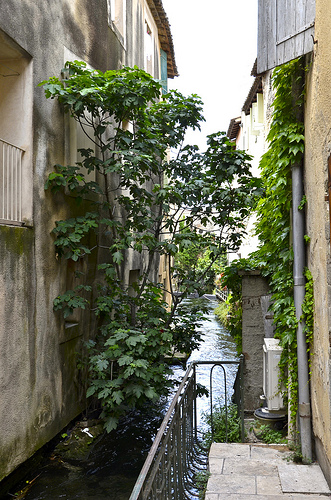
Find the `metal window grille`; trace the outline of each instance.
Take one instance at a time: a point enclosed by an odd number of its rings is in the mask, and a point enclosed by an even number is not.
[[[22,222],[22,159],[24,150],[0,139],[0,214],[0,221],[6,223],[18,223]]]

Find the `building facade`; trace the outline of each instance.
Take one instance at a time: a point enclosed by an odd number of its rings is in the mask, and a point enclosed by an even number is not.
[[[314,338],[311,350],[310,383],[310,400],[311,410],[303,416],[311,421],[313,451],[319,462],[330,485],[331,483],[331,362],[330,338],[331,326],[331,261],[330,244],[331,128],[331,88],[329,79],[331,62],[330,33],[331,15],[331,6],[329,0],[302,0],[289,4],[282,0],[274,0],[267,2],[259,0],[258,71],[266,82],[270,77],[270,72],[275,66],[283,64],[299,56],[305,56],[306,72],[305,105],[304,109],[305,145],[303,168],[304,191],[307,201],[305,209],[305,230],[308,242],[306,249],[306,264],[311,272],[314,280]]]
[[[77,354],[81,350],[82,339],[87,339],[95,326],[88,313],[84,312],[66,322],[53,309],[53,299],[70,286],[71,264],[63,265],[56,259],[52,231],[56,221],[70,216],[74,201],[68,195],[60,194],[55,197],[43,187],[55,164],[69,164],[77,159],[77,148],[86,146],[82,135],[57,102],[45,99],[43,88],[37,84],[52,76],[60,76],[66,60],[84,60],[88,66],[102,71],[135,65],[146,70],[165,85],[167,78],[174,78],[177,74],[170,28],[161,0],[8,0],[0,4],[0,253],[1,338],[0,361],[0,481],[49,440],[83,410],[85,403],[85,388],[77,368]],[[125,279],[128,283],[139,264],[132,255],[125,264]],[[87,272],[93,273],[97,264],[91,260]]]
[[[259,166],[260,160],[265,150],[266,143],[265,136],[265,116],[266,106],[264,96],[264,91],[262,81],[262,77],[256,73],[256,60],[251,73],[254,78],[253,82],[246,99],[242,106],[241,115],[231,120],[228,127],[227,136],[230,140],[234,142],[236,149],[243,150],[252,157],[251,164],[251,172],[253,176],[259,177]],[[256,219],[254,214],[247,220],[246,235],[237,253],[228,254],[229,262],[239,258],[246,258],[258,248],[258,238],[255,234],[255,223]]]

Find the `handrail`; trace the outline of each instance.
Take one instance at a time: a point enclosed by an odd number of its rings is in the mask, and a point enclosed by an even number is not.
[[[179,387],[165,416],[157,434],[157,435],[149,452],[145,462],[137,480],[129,500],[134,500],[132,499],[138,498],[137,493],[139,493],[142,487],[144,481],[150,468],[151,464],[151,459],[153,458],[157,451],[164,433],[168,425],[171,416],[174,410],[181,393],[189,377],[190,372],[193,368],[193,364],[190,364]]]
[[[218,285],[216,285],[216,289],[215,293],[216,297],[224,302],[227,300],[229,293],[227,288],[223,288]]]
[[[192,479],[192,475],[199,469],[202,449],[197,438],[196,393],[196,365],[212,364],[210,379],[211,388],[211,422],[212,420],[212,371],[217,366],[221,366],[225,375],[225,369],[223,365],[231,365],[235,364],[239,366],[240,386],[240,398],[241,436],[244,441],[243,384],[243,356],[239,360],[211,361],[193,361],[189,366],[167,412],[139,475],[129,500],[165,500],[171,497],[176,500],[181,500],[187,498],[197,497]],[[206,449],[205,451],[204,465],[205,470],[207,458]],[[226,374],[225,376],[225,395],[226,393]],[[188,497],[187,490],[191,491]],[[186,463],[191,460],[191,464]],[[188,470],[190,465],[192,470]]]

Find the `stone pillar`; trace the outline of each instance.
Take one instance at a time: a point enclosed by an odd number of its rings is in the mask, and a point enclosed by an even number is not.
[[[269,291],[268,287],[267,280],[261,276],[259,271],[250,271],[248,272],[241,272],[242,276],[242,350],[244,357],[244,409],[247,411],[253,411],[261,406],[261,401],[260,397],[263,393],[263,341],[265,336],[265,331],[264,324],[265,320],[261,306],[261,297],[267,295]]]

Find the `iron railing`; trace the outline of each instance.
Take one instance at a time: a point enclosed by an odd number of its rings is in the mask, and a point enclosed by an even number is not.
[[[18,222],[22,221],[22,158],[24,150],[0,139],[0,220],[7,222]]]
[[[210,391],[211,427],[213,433],[213,422],[212,418],[213,406],[213,372],[216,367],[221,367],[224,377],[225,396],[224,400],[226,416],[227,414],[227,383],[225,365],[237,365],[240,384],[240,389],[238,398],[241,421],[241,436],[244,441],[244,424],[243,403],[243,358],[233,361],[195,361],[190,364],[167,412],[137,480],[129,500],[181,500],[198,498],[198,492],[195,485],[195,476],[200,471],[205,471],[207,467],[208,451],[203,445],[198,429],[197,420],[197,392],[196,369],[197,365],[211,365],[210,376]],[[227,435],[227,422],[226,424],[226,437]]]

